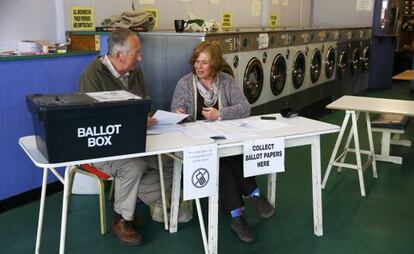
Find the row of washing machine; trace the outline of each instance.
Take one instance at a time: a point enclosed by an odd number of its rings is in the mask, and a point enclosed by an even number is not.
[[[337,97],[344,94],[354,94],[366,90],[368,84],[367,75],[361,75],[368,71],[369,51],[371,33],[369,28],[347,28],[343,29],[288,29],[276,31],[245,31],[213,36],[206,39],[219,41],[225,60],[229,64],[227,71],[232,74],[242,89],[246,98],[252,106],[254,114],[259,114],[277,112],[284,108],[289,107],[297,110],[329,97]]]
[[[344,94],[355,94],[367,89],[368,81],[368,69],[371,29],[364,27],[353,28],[307,29],[239,29],[218,33],[191,33],[157,32],[140,33],[144,60],[141,66],[145,74],[145,82],[151,95],[154,106],[158,108],[168,110],[175,86],[180,78],[191,71],[191,67],[188,62],[194,48],[199,42],[206,40],[214,40],[219,42],[225,59],[229,66],[223,70],[232,74],[252,107],[254,114],[260,114],[278,112],[284,108],[290,107],[297,110],[326,98],[336,98]]]

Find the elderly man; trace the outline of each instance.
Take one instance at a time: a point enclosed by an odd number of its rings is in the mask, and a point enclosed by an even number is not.
[[[114,213],[112,224],[112,231],[118,238],[122,242],[129,245],[139,245],[143,243],[143,239],[137,230],[133,227],[138,220],[135,211],[137,196],[148,205],[154,202],[160,198],[160,187],[158,171],[153,169],[158,167],[156,158],[152,157],[120,160],[93,164],[93,166],[114,177],[115,181]],[[120,90],[127,90],[145,99],[145,91],[142,71],[139,69],[138,64],[142,59],[141,52],[141,44],[137,35],[128,29],[117,29],[108,37],[108,54],[97,58],[85,68],[80,78],[80,92],[90,92]],[[165,173],[165,180],[170,182],[165,185],[171,187],[171,170]],[[156,119],[149,117],[147,124],[149,128],[156,123]]]

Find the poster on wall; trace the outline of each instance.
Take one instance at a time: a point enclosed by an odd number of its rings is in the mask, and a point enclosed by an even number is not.
[[[155,4],[155,0],[139,0],[139,4],[149,4],[154,5]]]
[[[356,10],[359,11],[372,11],[373,5],[373,0],[357,0],[356,6]]]
[[[288,0],[281,0],[281,5],[284,6],[288,6]]]
[[[270,2],[274,5],[279,5],[279,0],[273,0]]]
[[[255,17],[260,16],[261,14],[261,1],[257,0],[253,0],[252,3],[252,16]]]
[[[223,14],[222,12],[222,24],[221,24],[223,29],[230,29],[232,26],[232,13],[228,12],[224,12]]]
[[[73,6],[71,9],[71,30],[74,31],[94,31],[95,29],[94,16],[94,8],[92,7],[80,6]]]
[[[275,13],[270,13],[269,17],[268,26],[272,28],[276,28],[277,26],[277,14]]]

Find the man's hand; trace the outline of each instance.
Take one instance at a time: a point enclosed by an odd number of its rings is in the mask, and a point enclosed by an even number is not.
[[[202,114],[207,120],[212,121],[217,120],[219,116],[220,112],[220,111],[213,107],[203,107],[202,112]]]
[[[148,117],[147,122],[147,128],[150,128],[159,122],[157,120],[156,118]]]
[[[177,109],[176,109],[175,113],[180,114],[187,114],[187,110],[184,108],[179,108]]]

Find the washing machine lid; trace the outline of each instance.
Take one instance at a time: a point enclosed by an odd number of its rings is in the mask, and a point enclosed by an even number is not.
[[[246,98],[250,104],[252,104],[256,102],[259,98],[260,97],[263,86],[264,75],[263,68],[262,64],[258,58],[254,57],[249,60],[249,61],[246,67],[243,78],[243,91]]]
[[[328,49],[326,56],[325,63],[325,75],[327,79],[330,79],[333,75],[335,70],[336,54],[335,48],[332,46],[331,45]]]
[[[302,85],[304,80],[306,69],[306,62],[304,53],[302,51],[298,51],[295,56],[293,63],[292,70],[292,79],[293,85],[295,89],[299,89]]]
[[[322,55],[321,51],[317,48],[313,51],[311,58],[310,71],[310,75],[311,81],[312,83],[316,83],[318,80],[319,79],[322,67]]]
[[[281,54],[278,54],[273,60],[271,67],[270,74],[270,84],[272,93],[276,96],[277,96],[282,93],[286,83],[287,69],[286,61],[285,57]]]

